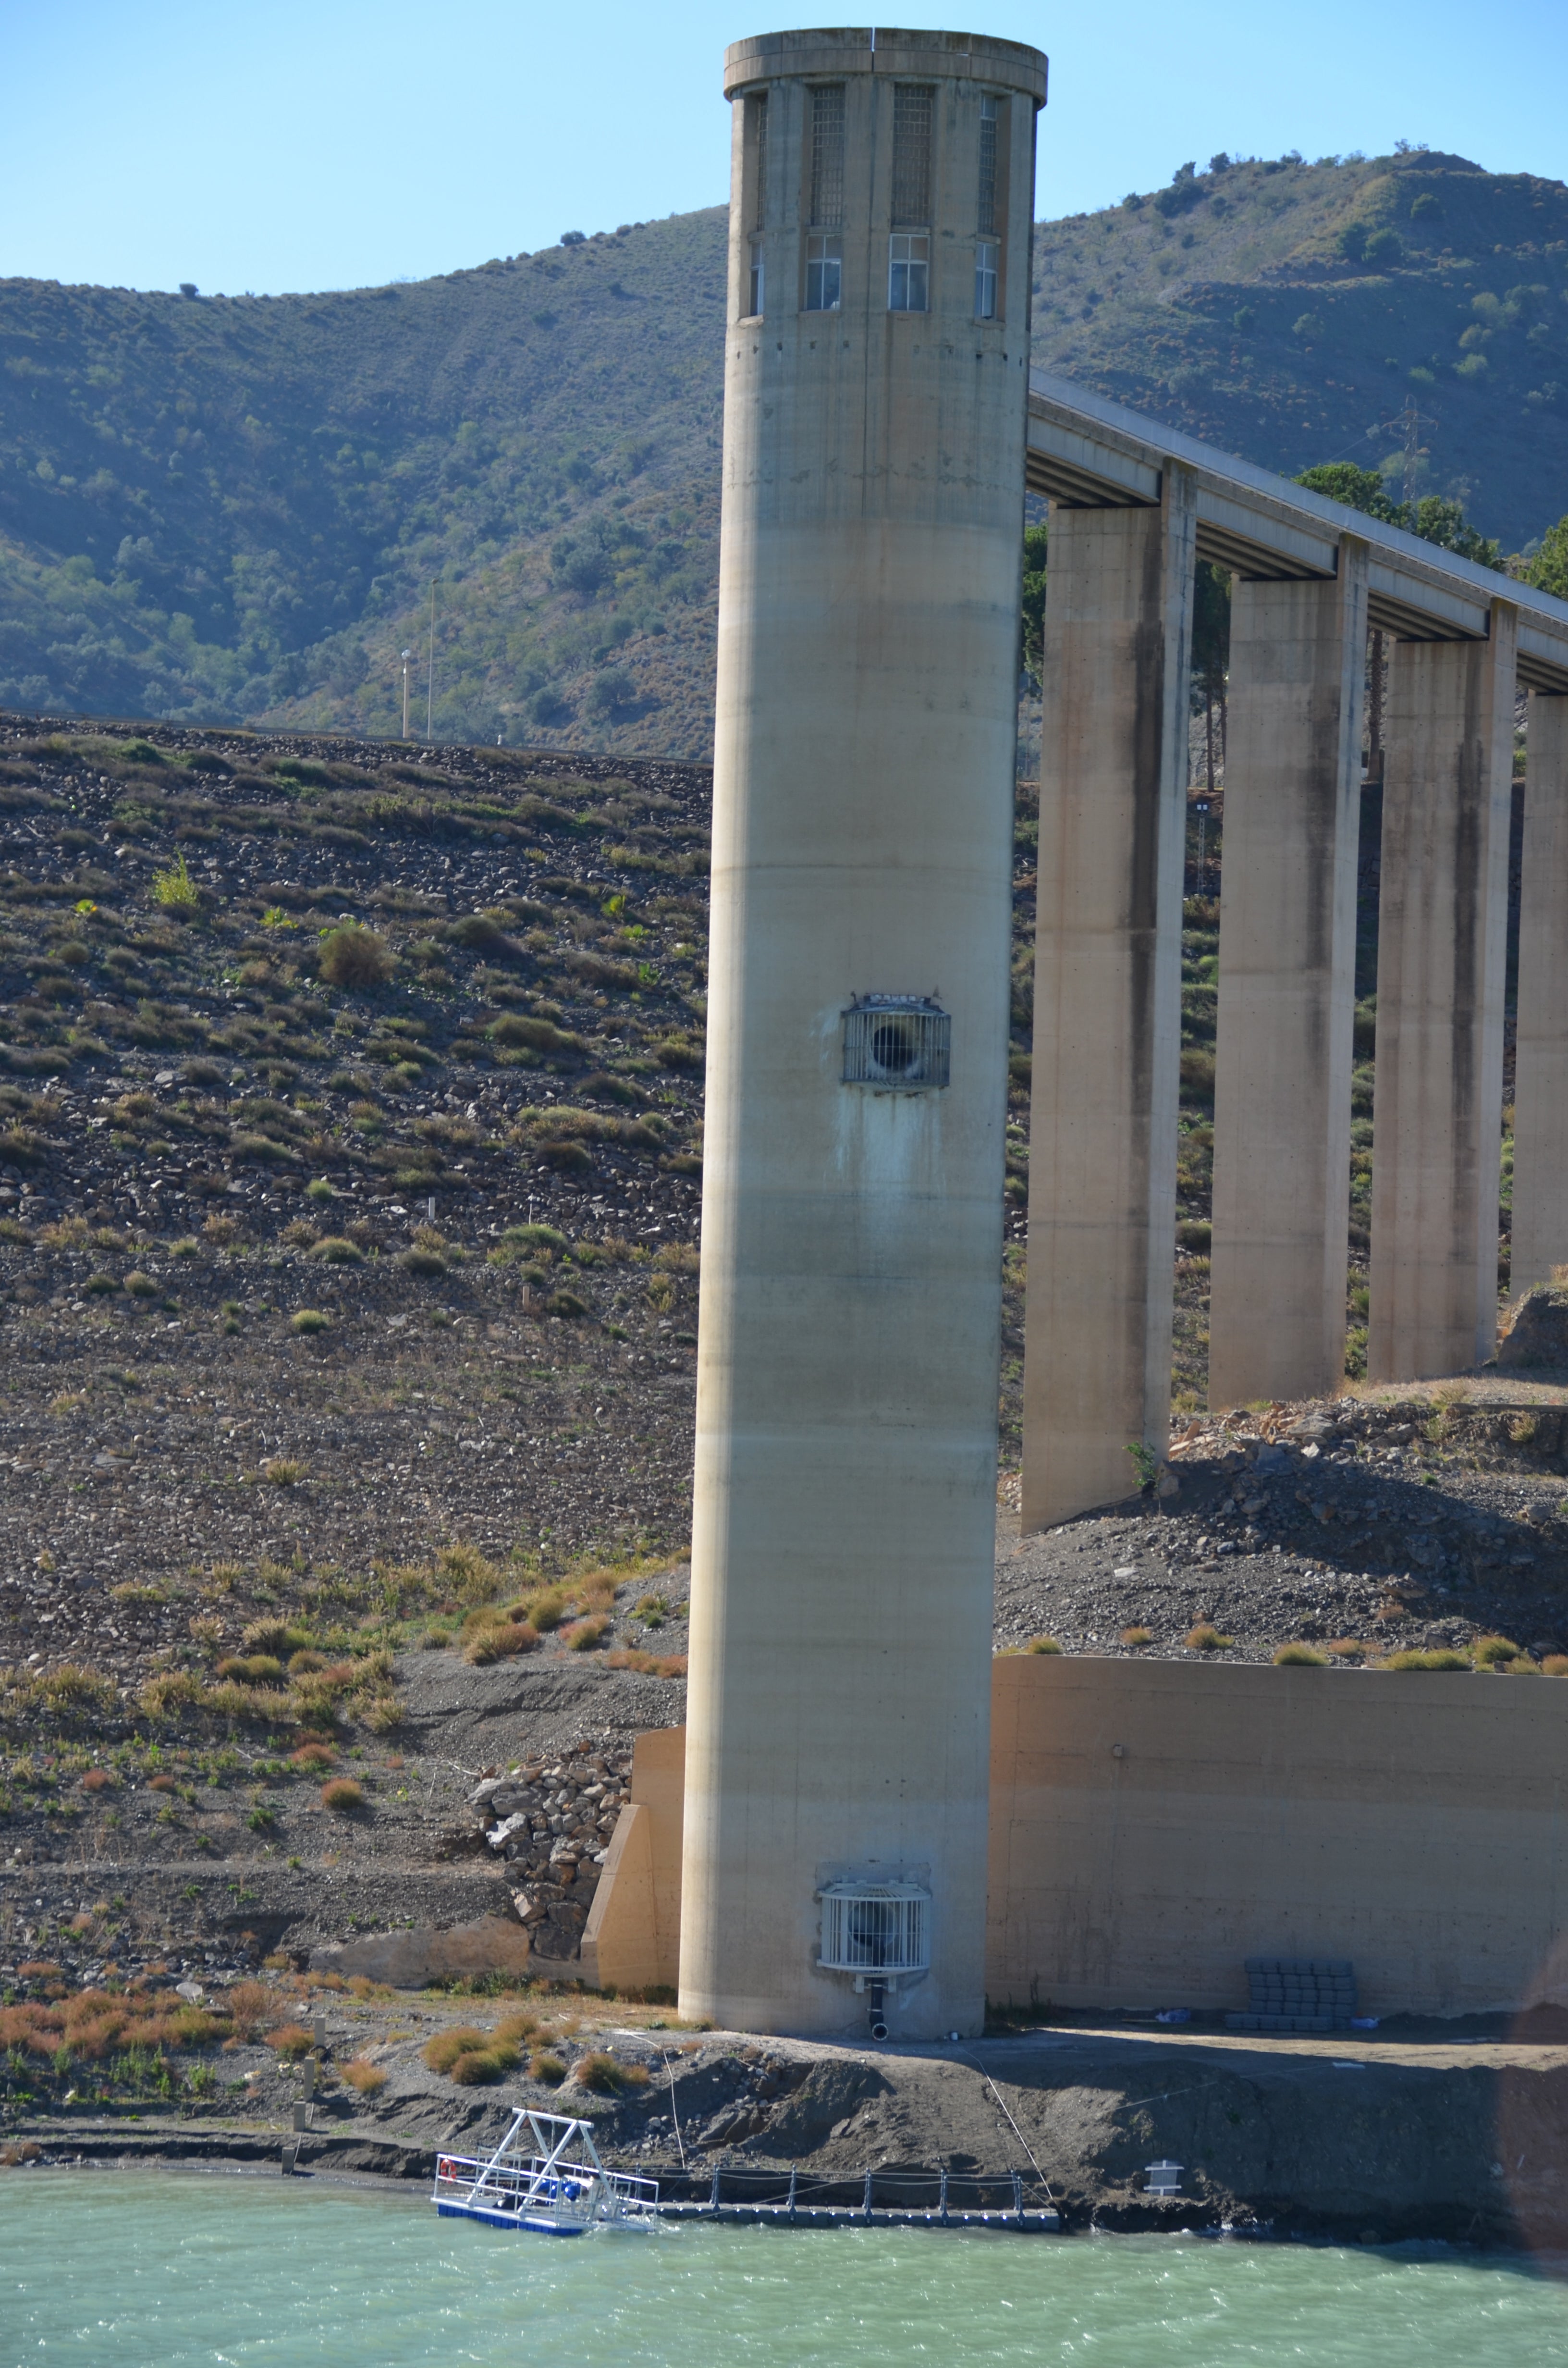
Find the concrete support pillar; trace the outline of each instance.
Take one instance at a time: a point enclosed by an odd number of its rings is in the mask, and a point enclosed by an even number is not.
[[[1523,845],[1516,1057],[1511,1292],[1516,1296],[1550,1278],[1553,1266],[1568,1260],[1568,698],[1531,691],[1528,702],[1528,760]]]
[[[1503,1024],[1517,609],[1494,601],[1487,642],[1396,643],[1391,672],[1382,824],[1369,1375],[1375,1382],[1417,1379],[1460,1371],[1489,1357],[1495,1347]]]
[[[1335,581],[1236,581],[1233,595],[1217,1045],[1209,1403],[1218,1408],[1267,1397],[1324,1396],[1343,1383],[1360,752],[1367,632],[1367,545],[1344,537]]]
[[[1134,1479],[1130,1441],[1164,1452],[1168,1437],[1180,1022],[1180,941],[1195,516],[1190,478],[1169,466],[1159,507],[1052,510],[1044,655],[1022,1507],[1025,1529],[1036,1529],[1127,1493]]]

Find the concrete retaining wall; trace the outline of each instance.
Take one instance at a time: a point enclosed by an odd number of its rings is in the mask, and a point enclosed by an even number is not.
[[[1363,2011],[1451,2014],[1568,2000],[1568,1684],[1542,1680],[1037,1656],[994,1663],[987,1981],[991,1998],[1085,2007],[1244,2007],[1247,1954],[1332,1955],[1355,1960]]]
[[[592,1987],[612,1987],[621,1992],[661,1986],[675,1989],[678,1975],[686,1729],[682,1727],[644,1732],[636,1737],[629,1804],[619,1817],[581,1944],[581,1977]]]
[[[1512,1678],[1388,1674],[1044,1656],[994,1661],[986,1982],[992,1999],[1086,2008],[1244,2008],[1247,1954],[1332,1955],[1355,1961],[1363,2011],[1449,2014],[1568,2003],[1568,1682]],[[675,1980],[685,1730],[639,1736],[631,1792],[584,1941],[584,1978],[626,1988]]]

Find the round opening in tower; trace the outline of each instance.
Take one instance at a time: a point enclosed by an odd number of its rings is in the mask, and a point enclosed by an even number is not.
[[[913,1032],[903,1020],[884,1019],[874,1026],[872,1032],[871,1057],[873,1065],[888,1076],[906,1076],[915,1063],[916,1052]]]
[[[907,1091],[945,1087],[949,1084],[951,1019],[932,998],[886,995],[859,996],[844,1016],[844,1082]]]

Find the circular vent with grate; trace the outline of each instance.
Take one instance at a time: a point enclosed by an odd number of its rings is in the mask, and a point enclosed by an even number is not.
[[[843,1881],[825,1887],[822,1894],[822,1952],[818,1962],[823,1969],[881,1977],[928,1971],[931,1895],[920,1886],[905,1883],[868,1883]]]
[[[886,995],[869,995],[858,998],[844,1016],[844,1082],[896,1090],[919,1090],[946,1087],[949,1082],[952,1018],[931,998]]]

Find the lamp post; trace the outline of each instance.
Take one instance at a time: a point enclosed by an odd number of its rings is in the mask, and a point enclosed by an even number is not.
[[[404,742],[408,740],[409,679],[409,663],[412,654],[411,649],[405,648],[401,652],[403,675],[403,711],[402,737]]]

